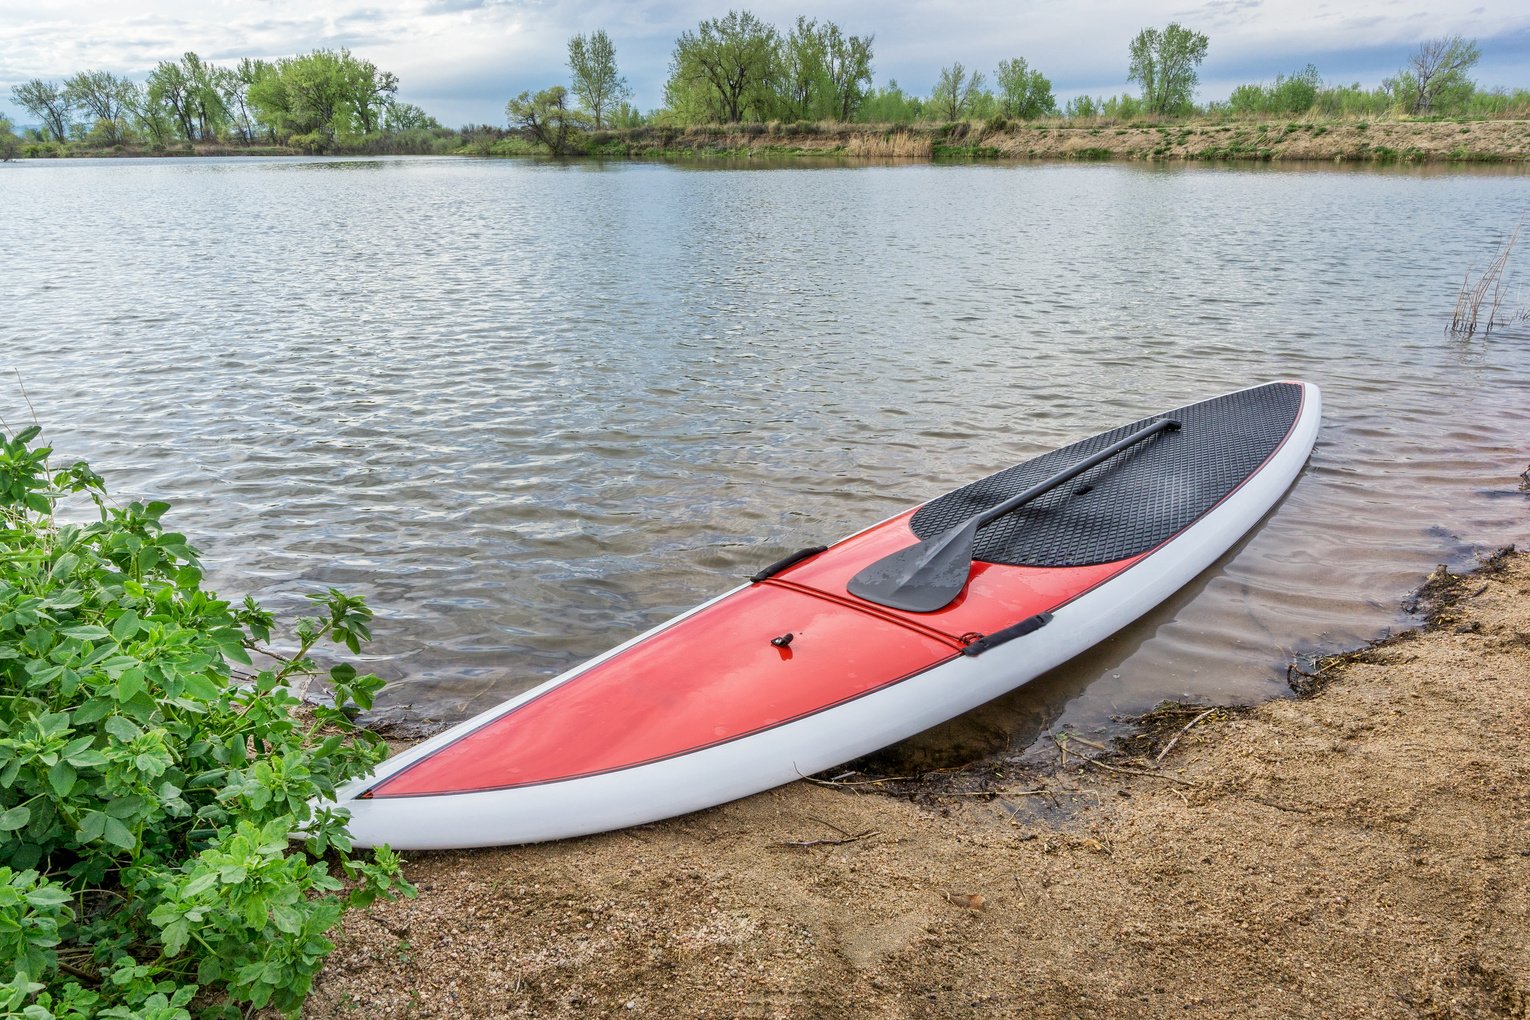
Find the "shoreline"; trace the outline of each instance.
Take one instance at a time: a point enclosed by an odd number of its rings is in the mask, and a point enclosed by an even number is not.
[[[1530,120],[1378,121],[1353,120],[1313,121],[1270,120],[1140,123],[1038,121],[882,127],[867,125],[809,125],[755,124],[677,128],[641,128],[626,132],[593,135],[584,156],[619,158],[807,158],[906,159],[916,161],[1046,161],[1202,163],[1239,162],[1388,165],[1392,164],[1515,165],[1530,162]]]
[[[751,124],[641,128],[591,133],[583,149],[565,159],[698,160],[905,160],[913,162],[993,161],[1203,163],[1280,163],[1306,165],[1467,165],[1522,166],[1530,162],[1530,120],[1270,120],[1137,122],[1007,121],[897,126],[848,124]],[[50,153],[18,156],[18,161],[43,159],[280,156],[315,155],[300,149],[280,146],[180,145],[158,151],[134,146],[60,152],[49,142]],[[340,157],[435,155],[551,158],[513,134],[486,150],[461,147],[449,153],[336,152],[320,154]]]
[[[380,904],[350,920],[304,1011],[308,1017],[839,1016],[944,1018],[1009,1015],[1127,1017],[1189,1011],[1206,1016],[1523,1016],[1530,1005],[1530,799],[1530,554],[1505,551],[1464,575],[1437,570],[1414,597],[1424,624],[1293,673],[1293,696],[1250,708],[1170,707],[1110,749],[1063,737],[1056,764],[1008,770],[1001,765],[930,791],[917,783],[888,796],[851,783],[798,783],[680,818],[582,839],[500,849],[410,854],[405,873],[421,887],[419,900]]]

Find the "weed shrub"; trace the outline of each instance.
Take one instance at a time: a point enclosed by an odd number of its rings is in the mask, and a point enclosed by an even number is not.
[[[267,651],[274,619],[248,598],[237,608],[204,589],[196,552],[182,535],[164,529],[165,503],[115,505],[101,480],[84,462],[54,473],[34,427],[0,439],[0,863],[0,1005],[0,1016],[164,1020],[233,1016],[267,1005],[295,1013],[332,945],[326,935],[347,908],[408,892],[391,851],[353,852],[341,813],[309,805],[381,760],[382,741],[353,724],[347,713],[369,705],[383,681],[342,664],[329,671],[335,705],[301,713],[288,685],[318,672],[309,652],[324,641],[356,650],[369,636],[370,609],[334,589],[312,598],[317,613],[296,623],[295,653],[285,657]],[[76,503],[87,524],[59,523],[59,503]],[[250,652],[270,660],[271,668],[255,669]]]

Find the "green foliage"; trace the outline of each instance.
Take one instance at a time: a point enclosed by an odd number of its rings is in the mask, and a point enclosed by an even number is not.
[[[196,553],[184,536],[164,528],[165,502],[111,504],[101,480],[84,462],[51,472],[36,427],[0,439],[0,858],[0,956],[16,961],[15,979],[0,989],[5,1016],[155,1018],[225,1015],[227,1006],[297,1008],[332,945],[325,935],[345,909],[408,890],[394,855],[383,849],[369,857],[353,853],[340,811],[314,806],[383,757],[382,741],[352,724],[348,711],[369,706],[382,681],[342,664],[329,670],[335,707],[316,707],[304,722],[288,685],[318,672],[310,652],[324,641],[356,651],[369,636],[370,612],[362,601],[333,590],[310,597],[317,612],[296,622],[293,654],[266,652],[275,620],[250,599],[236,608],[203,588]],[[53,516],[58,503],[84,496],[95,509],[91,524],[62,524]],[[254,670],[251,652],[270,658],[272,667]]]
[[[925,104],[924,100],[903,90],[895,79],[891,79],[886,87],[868,91],[859,107],[858,119],[866,123],[889,124],[911,124],[918,120],[923,112]]]
[[[1204,60],[1209,42],[1205,35],[1185,28],[1177,23],[1171,23],[1164,29],[1143,29],[1130,44],[1129,80],[1138,82],[1142,87],[1142,101],[1147,113],[1158,115],[1174,115],[1189,112],[1193,105],[1193,94],[1198,81],[1197,67]]]
[[[506,112],[512,125],[518,127],[547,149],[554,157],[563,157],[577,148],[583,132],[588,125],[582,114],[570,108],[567,102],[568,91],[562,86],[553,86],[534,95],[525,91],[507,103]]]
[[[632,91],[625,78],[619,74],[615,59],[614,46],[605,30],[597,30],[588,37],[577,35],[570,39],[568,45],[568,64],[572,78],[572,90],[584,109],[590,112],[595,130],[602,130],[605,111],[616,104],[623,103],[632,96]]]
[[[354,57],[346,48],[338,51],[320,50],[268,64],[256,64],[241,73],[250,80],[246,88],[247,101],[257,120],[269,131],[272,139],[319,152],[332,151],[340,138],[362,138],[378,130],[398,88],[397,76],[380,70],[370,61]]]
[[[957,62],[951,66],[941,69],[937,83],[930,98],[929,105],[938,115],[948,121],[954,121],[969,116],[983,116],[979,109],[980,97],[984,96],[985,76],[980,72],[973,72],[969,75],[963,64]]]
[[[1029,68],[1025,60],[1017,57],[1013,60],[1000,60],[996,78],[999,89],[998,98],[1003,114],[1008,117],[1023,119],[1034,119],[1055,115],[1057,111],[1051,83],[1039,70]]]
[[[1390,91],[1384,87],[1369,90],[1365,89],[1358,82],[1343,86],[1329,86],[1320,88],[1314,100],[1313,111],[1318,115],[1336,118],[1367,117],[1377,117],[1387,113],[1394,106],[1394,100]]]
[[[816,77],[818,91],[814,98],[814,111],[827,119],[849,122],[855,120],[872,82],[873,36],[846,35],[837,24],[828,21],[821,26],[811,21],[810,27],[817,37],[817,52],[822,60],[821,71]]]
[[[12,98],[17,104],[41,120],[45,128],[58,143],[68,140],[72,105],[64,87],[55,82],[46,82],[40,79],[33,79],[13,87]]]
[[[776,96],[771,87],[779,69],[781,40],[777,30],[748,11],[730,11],[725,17],[703,20],[695,32],[686,31],[677,39],[665,92],[667,104],[687,123],[736,123],[746,119],[768,120],[775,111]]]
[[[1315,65],[1308,64],[1302,71],[1288,77],[1277,74],[1273,85],[1251,84],[1240,85],[1233,90],[1226,107],[1235,115],[1244,116],[1295,114],[1306,113],[1316,105],[1322,82]]]
[[[395,103],[398,77],[343,49],[337,52],[324,50],[276,61],[244,58],[235,66],[212,65],[191,51],[174,61],[161,61],[141,85],[103,71],[80,71],[61,84],[35,80],[13,88],[13,98],[40,118],[56,143],[77,139],[78,147],[90,150],[137,143],[159,152],[184,144],[288,145],[308,151],[435,151],[449,148],[440,125],[414,105]],[[82,124],[71,119],[77,110],[89,116]]]
[[[1090,119],[1099,117],[1101,113],[1101,102],[1086,94],[1081,94],[1068,101],[1063,110],[1063,116],[1072,119]]]
[[[126,128],[126,112],[137,91],[137,86],[125,77],[120,78],[110,72],[101,70],[80,71],[64,82],[64,96],[72,105],[83,109],[93,116],[95,129],[105,144],[114,145],[121,142]]]
[[[20,155],[22,147],[22,141],[14,132],[12,124],[4,116],[0,116],[0,162],[11,161]]]
[[[775,93],[774,114],[780,119],[790,121],[852,121],[865,98],[872,76],[872,37],[847,36],[837,24],[799,16],[789,34],[782,40],[777,57],[777,72],[772,86]]]
[[[1457,34],[1447,37],[1425,41],[1412,55],[1407,66],[1385,83],[1403,109],[1414,115],[1454,112],[1464,109],[1476,88],[1467,74],[1480,60],[1480,51],[1475,42],[1466,40]]]
[[[187,51],[179,61],[161,61],[145,81],[148,103],[163,107],[169,113],[177,134],[186,141],[209,141],[217,138],[226,125],[228,112],[224,94],[220,87],[221,76],[217,67],[202,60],[196,53]]]

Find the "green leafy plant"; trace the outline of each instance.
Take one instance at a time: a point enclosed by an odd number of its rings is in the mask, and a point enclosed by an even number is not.
[[[295,652],[271,650],[274,617],[248,598],[237,608],[204,588],[196,551],[184,536],[164,528],[165,502],[114,504],[101,478],[83,462],[52,472],[35,427],[0,439],[0,862],[0,961],[14,961],[0,986],[0,1016],[174,1020],[269,1006],[295,1013],[332,945],[326,935],[347,909],[412,890],[401,878],[399,859],[385,848],[366,855],[352,850],[344,811],[319,806],[340,784],[369,770],[386,752],[381,740],[352,722],[354,711],[370,706],[383,681],[343,663],[328,670],[334,706],[304,706],[290,688],[319,674],[312,652],[325,642],[357,651],[370,635],[366,603],[332,589],[310,597],[316,611],[295,623]],[[76,504],[90,523],[60,523],[64,503]],[[252,652],[271,664],[256,670]]]

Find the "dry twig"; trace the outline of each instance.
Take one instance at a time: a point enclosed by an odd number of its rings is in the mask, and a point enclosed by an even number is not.
[[[852,833],[839,838],[799,841],[779,841],[775,845],[784,847],[799,848],[807,848],[823,846],[838,846],[858,841],[873,836],[880,835],[879,831],[870,829],[857,833]]]
[[[1159,752],[1153,761],[1155,765],[1162,762],[1164,758],[1177,743],[1181,737],[1201,721],[1218,710],[1219,706],[1214,706],[1197,715],[1171,738],[1168,742]]]

